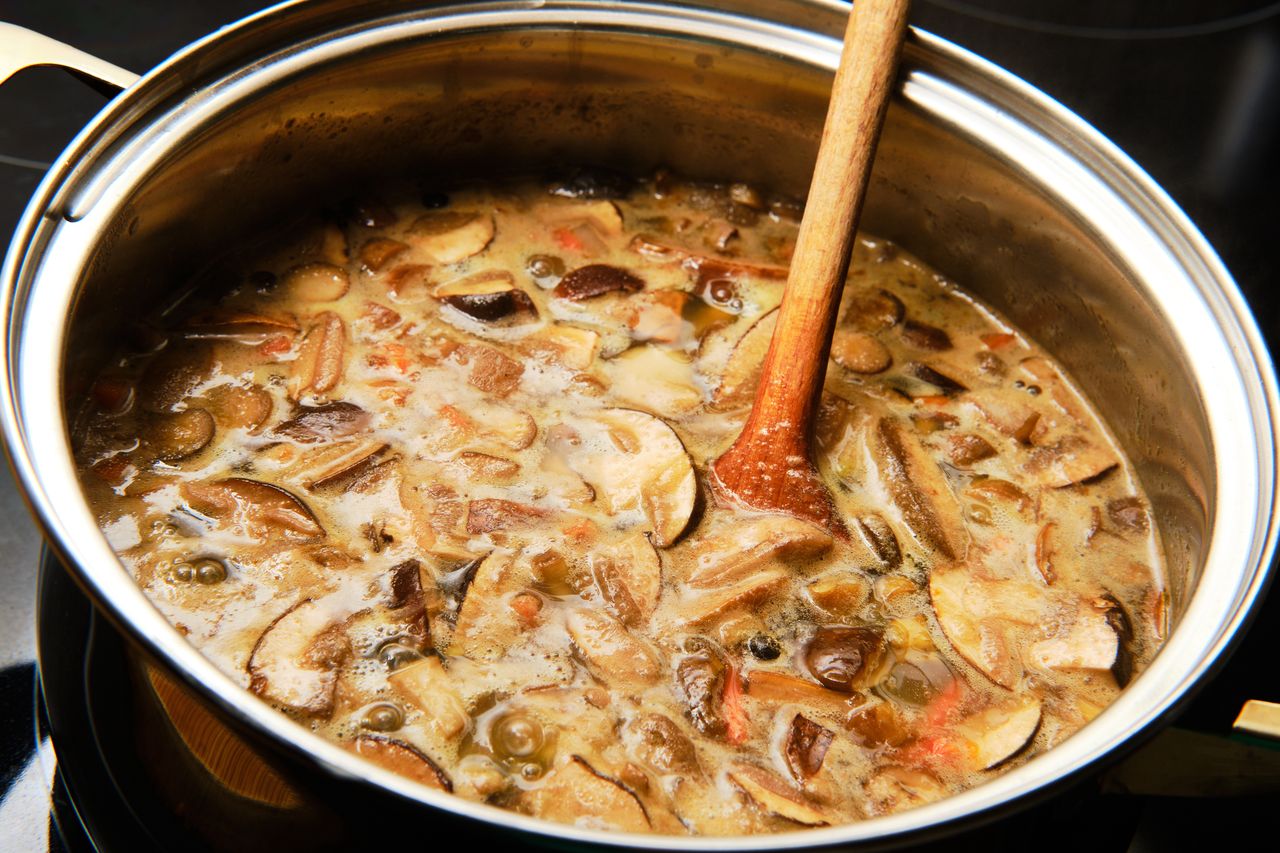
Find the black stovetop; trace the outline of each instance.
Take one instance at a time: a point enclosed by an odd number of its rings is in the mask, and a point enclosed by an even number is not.
[[[912,22],[997,62],[1050,94],[1091,122],[1147,169],[1199,225],[1237,279],[1273,348],[1280,340],[1280,297],[1272,286],[1280,256],[1276,227],[1280,215],[1280,2],[1261,0],[916,0]],[[0,813],[0,850],[148,849],[153,844],[128,837],[132,808],[113,793],[90,740],[61,736],[53,745],[44,724],[35,665],[35,609],[40,540],[8,475],[0,472]],[[1013,837],[1024,832],[1028,848],[1152,851],[1228,842],[1267,822],[1275,796],[1230,798],[1103,795],[1097,781],[1016,819],[1016,829],[972,834],[962,847],[1024,848]],[[267,4],[256,0],[1,0],[0,19],[26,26],[141,72],[188,42]],[[0,90],[0,238],[9,235],[47,165],[102,104],[99,96],[59,71],[24,72]],[[1202,691],[1179,718],[1179,729],[1223,736],[1246,698],[1280,700],[1280,676],[1271,653],[1280,641],[1280,595],[1272,595],[1227,667]],[[53,563],[46,565],[46,583],[79,631],[90,630],[87,606]],[[58,692],[74,698],[84,672],[74,665],[58,675]],[[73,804],[63,777],[79,781]]]

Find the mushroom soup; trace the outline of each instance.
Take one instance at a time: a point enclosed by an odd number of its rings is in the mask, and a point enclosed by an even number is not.
[[[1106,706],[1158,648],[1165,619],[1162,561],[1153,522],[1132,468],[1094,411],[1050,357],[994,313],[893,244],[864,236],[855,248],[821,405],[817,460],[848,534],[722,505],[707,489],[706,466],[731,444],[745,418],[779,303],[798,223],[799,205],[746,187],[685,183],[663,173],[641,183],[585,171],[550,186],[532,183],[364,201],[236,256],[164,312],[97,380],[76,431],[76,453],[103,531],[153,602],[201,650],[266,702],[369,760],[433,787],[556,821],[635,832],[745,834],[847,822],[916,806],[981,782],[1070,736]]]

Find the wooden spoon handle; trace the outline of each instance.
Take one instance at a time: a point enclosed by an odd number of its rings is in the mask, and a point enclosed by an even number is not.
[[[753,409],[738,442],[761,440],[768,444],[786,443],[790,452],[806,454],[823,383],[840,297],[850,261],[850,253],[882,122],[892,91],[910,0],[856,0],[848,24],[815,169],[773,338],[765,359]]]

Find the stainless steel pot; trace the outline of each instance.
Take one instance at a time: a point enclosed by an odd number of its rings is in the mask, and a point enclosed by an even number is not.
[[[779,836],[735,839],[637,838],[551,824],[438,793],[364,763],[271,710],[189,646],[147,601],[108,547],[80,493],[68,447],[68,427],[90,379],[126,326],[209,258],[288,209],[385,174],[429,175],[535,171],[557,162],[602,162],[638,170],[662,164],[702,177],[734,177],[797,193],[806,186],[847,7],[825,0],[440,3],[318,1],[277,6],[196,43],[133,83],[128,74],[24,40],[26,54],[9,49],[24,33],[0,30],[0,65],[63,64],[124,89],[67,148],[32,199],[3,266],[1,417],[14,468],[52,543],[94,599],[152,661],[218,719],[267,747],[267,761],[376,793],[384,799],[561,840],[665,848],[776,848],[889,839],[988,813],[1055,784],[1122,748],[1167,717],[1225,653],[1263,587],[1275,543],[1276,383],[1262,340],[1231,278],[1195,228],[1151,179],[1097,132],[1049,98],[977,57],[924,32],[912,33],[862,223],[951,275],[1053,351],[1098,404],[1135,464],[1156,514],[1170,565],[1171,634],[1152,665],[1093,723],[1054,749],[993,781],[933,805],[861,823]]]

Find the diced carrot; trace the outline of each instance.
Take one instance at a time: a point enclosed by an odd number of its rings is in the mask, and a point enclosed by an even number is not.
[[[931,701],[925,710],[925,719],[927,727],[937,727],[945,725],[953,714],[963,697],[963,693],[959,679],[953,681]]]
[[[726,723],[727,739],[735,745],[743,743],[749,735],[749,721],[742,700],[742,689],[737,666],[729,666],[722,693],[722,715]]]
[[[947,405],[950,401],[949,397],[942,395],[928,395],[916,398],[916,401],[924,405],[935,407],[941,407]]]
[[[583,545],[590,543],[598,533],[598,526],[590,519],[582,518],[562,528],[564,534],[576,544]]]
[[[993,333],[980,336],[980,339],[988,349],[994,350],[1002,348],[1012,343],[1016,340],[1016,336],[1008,333]]]
[[[564,250],[582,253],[585,247],[581,239],[568,228],[558,228],[553,231],[553,237],[558,245]]]
[[[536,624],[539,613],[542,607],[542,600],[536,595],[527,592],[519,594],[512,598],[510,605],[525,626],[530,626]]]
[[[289,336],[283,335],[277,335],[268,339],[259,345],[258,350],[261,355],[268,358],[273,358],[289,351],[292,346],[292,340]]]
[[[441,406],[438,410],[438,414],[456,428],[460,430],[470,430],[472,427],[472,422],[468,416],[453,406],[448,404]]]

